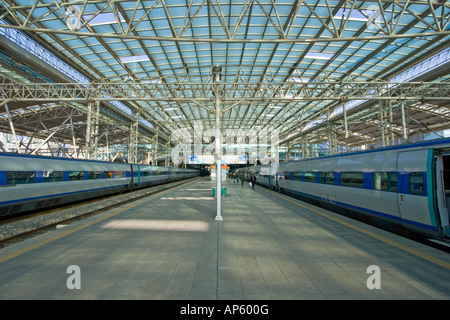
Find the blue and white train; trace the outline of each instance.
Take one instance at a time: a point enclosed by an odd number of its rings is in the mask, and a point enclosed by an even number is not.
[[[40,209],[96,197],[173,181],[194,177],[200,175],[198,170],[156,166],[105,162],[101,161],[46,157],[6,153],[0,153],[0,216],[3,216]]]
[[[255,172],[258,184],[273,188],[306,201],[387,229],[394,232],[412,235],[417,234],[435,239],[450,240],[449,212],[450,204],[450,138],[382,148],[365,151],[280,163],[277,170],[271,170],[272,167],[263,165],[237,169],[248,176]]]

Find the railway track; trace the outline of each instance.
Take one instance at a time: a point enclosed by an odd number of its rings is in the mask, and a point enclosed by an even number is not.
[[[77,220],[85,218],[92,215],[98,214],[113,207],[131,202],[156,193],[202,178],[200,177],[195,177],[179,181],[170,182],[165,184],[157,185],[122,194],[110,195],[77,203],[27,214],[0,221],[0,248],[47,231],[72,223]]]

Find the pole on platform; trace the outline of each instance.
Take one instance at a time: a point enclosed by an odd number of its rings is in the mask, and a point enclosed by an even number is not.
[[[223,220],[222,215],[221,205],[222,187],[221,179],[222,175],[221,171],[222,167],[221,157],[222,151],[221,137],[220,126],[220,101],[219,97],[220,93],[219,84],[222,68],[218,65],[213,66],[213,72],[215,84],[215,109],[216,131],[215,141],[216,143],[215,147],[216,169],[216,191],[217,207],[215,220],[221,221]]]

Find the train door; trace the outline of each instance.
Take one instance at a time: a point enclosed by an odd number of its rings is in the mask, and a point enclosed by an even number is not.
[[[270,185],[273,190],[279,191],[278,179],[278,175],[277,175],[279,167],[277,162],[276,164],[271,164],[270,169]]]
[[[448,237],[450,236],[450,224],[449,220],[450,202],[450,150],[437,150],[435,154],[436,156],[436,163],[435,161],[436,168],[435,172],[436,176],[436,200],[440,223],[441,223],[444,234]]]
[[[432,190],[428,184],[427,177],[428,179],[427,171],[430,175],[430,171],[426,169],[429,158],[428,155],[430,150],[425,149],[423,150],[407,151],[399,152],[397,161],[398,185],[397,195],[398,199],[399,212],[402,224],[406,228],[415,228],[420,225],[432,225],[436,226],[436,221],[434,210],[429,208],[428,195],[427,191]]]

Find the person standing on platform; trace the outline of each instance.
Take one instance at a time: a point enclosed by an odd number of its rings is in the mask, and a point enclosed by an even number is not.
[[[241,173],[240,177],[239,178],[241,182],[241,186],[242,188],[245,178],[244,177],[244,173]]]
[[[254,188],[256,181],[257,180],[255,175],[253,173],[250,179],[250,181],[252,185],[252,189],[254,190]]]

